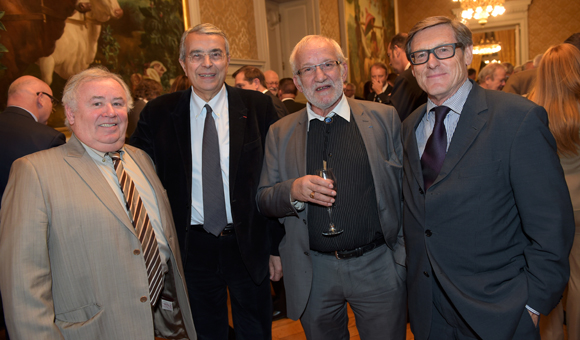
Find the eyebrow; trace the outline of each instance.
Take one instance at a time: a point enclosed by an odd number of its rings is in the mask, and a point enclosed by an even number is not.
[[[196,50],[193,50],[189,52],[190,55],[196,53],[202,53],[206,51],[199,49]],[[224,51],[219,48],[215,48],[213,49],[206,52],[222,52]]]
[[[103,100],[106,98],[103,96],[92,96],[90,100]],[[118,100],[123,100],[124,102],[124,98],[122,97],[115,97],[111,100],[115,101]]]

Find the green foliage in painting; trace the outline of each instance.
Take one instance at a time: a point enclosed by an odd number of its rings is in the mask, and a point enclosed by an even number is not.
[[[3,53],[7,53],[8,51],[8,50],[4,45],[0,43],[0,59],[3,55]],[[6,31],[6,29],[3,23],[1,21],[0,23],[0,30]],[[5,70],[8,68],[0,62],[0,70]],[[4,16],[5,12],[4,11],[0,11],[0,19]]]
[[[110,70],[114,72],[118,72],[118,57],[120,50],[120,46],[118,42],[113,35],[112,29],[110,25],[103,25],[100,38],[101,42],[101,51],[105,58],[104,65]]]

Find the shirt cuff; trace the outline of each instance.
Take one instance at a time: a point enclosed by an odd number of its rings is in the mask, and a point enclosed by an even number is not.
[[[528,305],[524,306],[526,307],[526,309],[536,315],[540,315],[540,313],[535,310]]]
[[[304,210],[305,206],[305,203],[300,201],[293,201],[291,202],[294,207],[297,211],[301,211]]]

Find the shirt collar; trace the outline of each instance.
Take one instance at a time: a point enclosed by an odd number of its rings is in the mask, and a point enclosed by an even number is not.
[[[462,109],[473,86],[473,84],[467,79],[464,83],[458,90],[458,91],[445,101],[441,106],[446,106],[450,108],[454,113],[461,114]],[[428,114],[436,105],[429,98],[426,107]]]
[[[204,107],[207,103],[210,106],[217,117],[220,117],[220,113],[216,109],[219,103],[227,100],[227,92],[224,83],[221,89],[209,102],[206,102],[198,96],[192,88],[191,104],[193,117],[197,118],[201,114]]]
[[[348,103],[344,94],[343,93],[341,99],[335,107],[326,117],[332,117],[336,115],[340,116],[348,122],[350,122],[350,107]],[[308,119],[309,122],[314,119],[317,119],[324,122],[325,117],[320,116],[313,111],[310,103],[307,103],[307,107]],[[308,126],[309,128],[309,123]]]

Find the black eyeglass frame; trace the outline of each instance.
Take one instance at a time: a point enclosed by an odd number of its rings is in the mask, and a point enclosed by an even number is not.
[[[60,103],[60,100],[59,100],[53,96],[45,92],[41,91],[40,92],[36,92],[36,94],[37,96],[41,94],[43,94],[47,96],[51,99],[52,104],[55,105]]]
[[[420,65],[424,64],[428,62],[430,58],[431,53],[432,54],[439,60],[443,60],[452,58],[455,56],[457,47],[458,48],[463,48],[464,46],[465,45],[459,42],[454,43],[444,44],[434,47],[433,49],[425,50],[420,50],[409,53],[407,56],[408,59],[412,65]],[[453,48],[453,53],[450,57],[440,58],[435,52],[435,50],[445,46],[452,46]],[[413,58],[412,55],[420,52],[427,52],[427,57],[425,61],[421,63],[415,63]]]

